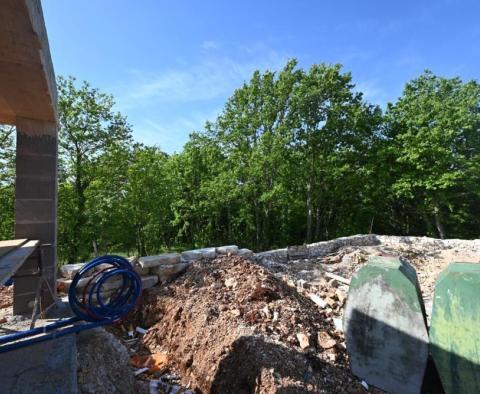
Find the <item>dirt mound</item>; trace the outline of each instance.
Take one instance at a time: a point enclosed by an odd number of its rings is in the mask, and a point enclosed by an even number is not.
[[[183,384],[205,393],[247,393],[360,392],[363,388],[349,371],[346,353],[341,335],[315,303],[262,267],[236,256],[218,258],[213,261],[196,263],[181,277],[167,287],[150,289],[143,304],[139,309],[141,323],[150,328],[142,342],[151,353],[163,351],[170,354],[174,368],[180,372]]]
[[[13,305],[13,286],[0,286],[0,309],[7,308]]]

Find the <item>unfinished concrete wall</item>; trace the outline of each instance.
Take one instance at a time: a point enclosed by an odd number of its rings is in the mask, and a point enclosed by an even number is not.
[[[15,237],[40,240],[42,244],[51,244],[51,246],[42,248],[43,258],[43,275],[51,290],[55,292],[57,226],[56,222],[57,202],[57,129],[55,123],[22,118],[17,118],[16,188],[15,221]],[[14,314],[27,313],[32,307],[39,277],[27,276],[38,264],[38,254],[34,254],[27,261],[18,273],[19,277],[15,279],[14,292]],[[48,306],[53,300],[46,284],[42,287],[41,296],[42,307]]]

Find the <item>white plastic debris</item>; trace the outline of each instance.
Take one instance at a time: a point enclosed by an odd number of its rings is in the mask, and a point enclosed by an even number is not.
[[[333,322],[335,327],[337,331],[343,332],[343,323],[342,319],[338,318],[333,318]]]
[[[150,369],[146,367],[144,368],[139,369],[134,372],[134,375],[137,376],[146,372]]]
[[[368,392],[369,386],[366,381],[362,380],[361,383],[361,384]]]
[[[141,327],[136,327],[135,331],[141,334],[144,335],[149,331]]]

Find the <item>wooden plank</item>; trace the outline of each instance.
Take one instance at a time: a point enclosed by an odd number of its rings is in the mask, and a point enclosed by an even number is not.
[[[326,276],[337,281],[338,282],[348,285],[350,285],[350,280],[342,277],[338,275],[332,273],[326,272],[325,271],[325,276]]]
[[[39,245],[41,241],[35,240],[29,241],[0,258],[0,284],[4,284],[10,277],[14,275],[16,271],[20,268],[25,261],[35,250]]]
[[[27,239],[18,239],[16,240],[10,240],[0,241],[0,257],[19,247],[27,242]]]

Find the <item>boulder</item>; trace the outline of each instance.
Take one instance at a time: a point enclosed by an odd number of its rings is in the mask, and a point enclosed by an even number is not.
[[[216,248],[214,247],[210,247],[208,248],[198,249],[197,251],[201,252],[202,256],[202,258],[207,259],[214,259],[216,256]]]
[[[180,263],[169,265],[163,265],[152,269],[152,273],[155,273],[158,277],[159,282],[163,283],[169,281],[173,279],[186,270],[191,264],[191,262],[186,262],[184,263]]]
[[[218,254],[222,255],[231,254],[237,254],[239,249],[238,246],[234,245],[229,245],[227,246],[221,246],[216,248],[217,255]]]
[[[240,257],[247,258],[247,259],[253,256],[254,252],[249,249],[243,248],[238,250],[238,254]]]
[[[415,270],[410,264],[397,258],[375,256],[352,277],[344,313],[344,330],[346,339],[347,351],[350,357],[352,373],[369,383],[391,393],[420,393],[428,355],[428,338],[425,311]]]
[[[140,257],[138,261],[141,268],[146,268],[157,267],[161,265],[169,265],[179,263],[181,258],[180,254],[176,253],[166,253],[161,255]]]
[[[142,285],[142,289],[146,289],[150,288],[154,286],[158,283],[159,280],[158,275],[150,275],[148,276],[143,276],[141,277]]]
[[[480,307],[479,295],[480,283],[480,264],[464,263],[452,263],[440,274],[435,287],[430,334],[431,353],[439,375],[446,393],[480,393]]]
[[[136,392],[135,381],[130,362],[130,358],[127,350],[123,344],[116,338],[102,328],[96,328],[79,333],[77,340],[78,368],[77,374],[78,390],[79,394],[114,393],[129,394]]]
[[[185,251],[181,253],[181,261],[184,262],[189,262],[201,259],[202,257],[202,252],[199,250],[192,250],[188,251]]]
[[[76,274],[85,264],[86,263],[77,263],[75,264],[66,264],[60,267],[60,270],[62,277],[69,279],[73,279],[73,278]]]
[[[287,249],[288,259],[290,260],[305,259],[309,257],[309,251],[307,245],[297,245],[295,246],[289,246]]]

